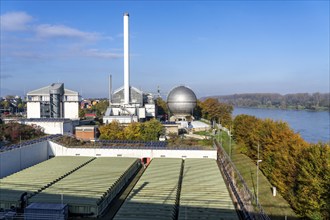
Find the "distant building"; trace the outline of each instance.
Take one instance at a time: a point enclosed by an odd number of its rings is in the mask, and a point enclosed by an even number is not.
[[[70,90],[64,88],[64,83],[54,83],[50,85],[39,89],[31,91],[27,93],[27,118],[66,118],[74,120],[79,119],[79,96],[78,92]]]
[[[80,108],[83,109],[90,109],[92,106],[91,100],[82,100],[80,104]]]
[[[88,141],[91,140],[95,140],[97,137],[98,131],[97,126],[91,125],[87,125],[83,126],[79,126],[75,128],[75,135],[77,139]]]
[[[156,114],[156,108],[151,94],[147,94],[134,87],[130,87],[129,104],[124,104],[124,88],[122,87],[115,91],[112,99],[103,119],[103,123],[107,124],[113,122],[111,121],[116,120],[122,123],[129,123],[147,120],[151,118],[155,118]]]
[[[109,106],[103,118],[103,123],[106,124],[110,123],[115,120],[121,123],[129,123],[148,120],[148,119],[156,117],[156,108],[151,94],[145,93],[138,89],[130,85],[130,70],[129,59],[130,61],[129,52],[129,16],[127,12],[124,15],[124,86],[116,90],[112,96],[111,91],[111,87],[110,89]],[[110,79],[110,88],[111,86],[111,77]]]

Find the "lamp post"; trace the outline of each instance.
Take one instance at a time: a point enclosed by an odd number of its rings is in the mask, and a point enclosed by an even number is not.
[[[232,153],[231,146],[231,138],[232,136],[231,131],[231,127],[230,125],[229,136],[229,157],[231,160],[231,151]]]
[[[20,137],[20,144],[19,148],[20,158],[20,170],[22,170],[22,160],[21,151],[22,147],[21,149],[22,145],[21,147],[21,134]]]
[[[257,194],[256,192],[257,196],[256,194],[257,205],[258,203],[258,196],[259,192],[258,185],[259,180],[258,175],[259,167],[259,163],[263,161],[261,160],[257,160]]]
[[[259,179],[258,175],[259,169],[259,163],[263,161],[259,159],[259,143],[258,145],[258,152],[257,167],[257,188],[256,192],[257,190],[256,195],[256,200],[258,205],[258,199],[259,189],[258,184],[259,186]]]

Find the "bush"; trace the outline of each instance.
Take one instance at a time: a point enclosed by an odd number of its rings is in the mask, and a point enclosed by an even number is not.
[[[6,124],[0,124],[0,139],[1,139],[10,143],[11,144],[19,143],[22,140],[28,140],[37,138],[41,137],[45,135],[42,128],[39,126],[33,126],[16,123],[10,123]]]

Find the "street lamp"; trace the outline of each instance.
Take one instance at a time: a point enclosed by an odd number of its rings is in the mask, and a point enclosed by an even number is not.
[[[231,136],[232,138],[231,129],[231,125],[230,128],[228,135],[229,133],[229,157],[231,160],[231,151],[232,153],[231,146]]]
[[[259,179],[258,175],[259,167],[259,163],[263,161],[261,160],[257,160],[257,187],[256,200],[258,205],[258,196],[259,192],[258,185]]]
[[[257,190],[256,195],[256,200],[258,205],[258,197],[259,191],[258,187],[259,183],[259,179],[258,175],[259,169],[259,163],[263,161],[259,159],[259,143],[258,145],[258,153],[257,157],[258,155],[257,164],[257,188],[256,192]]]

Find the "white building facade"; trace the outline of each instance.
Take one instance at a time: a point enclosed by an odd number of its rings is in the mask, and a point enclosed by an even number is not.
[[[27,118],[66,118],[74,120],[79,119],[79,93],[71,90],[65,89],[63,83],[54,83],[49,86],[44,87],[36,90],[31,91],[27,93]]]

